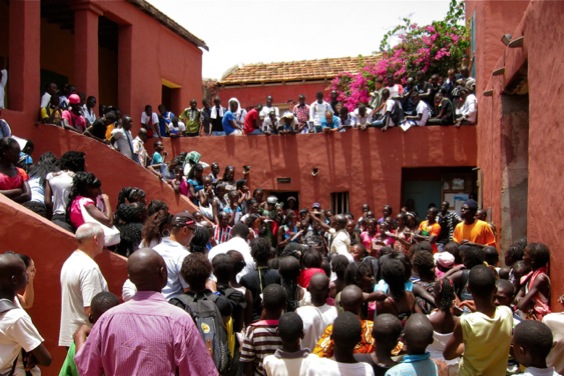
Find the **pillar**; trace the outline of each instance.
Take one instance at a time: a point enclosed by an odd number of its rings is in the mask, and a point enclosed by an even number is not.
[[[98,32],[98,17],[102,15],[103,11],[94,4],[87,2],[80,2],[73,5],[74,13],[74,72],[75,82],[73,82],[79,92],[83,92],[88,96],[92,95],[98,98],[99,90],[99,75]]]
[[[37,117],[37,111],[39,106],[40,80],[40,1],[11,0],[9,7],[9,39],[8,88],[7,94],[9,98],[8,103],[11,110],[34,113],[33,119]]]

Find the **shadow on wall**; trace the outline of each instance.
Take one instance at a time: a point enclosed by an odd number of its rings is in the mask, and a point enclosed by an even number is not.
[[[34,308],[28,310],[36,327],[45,340],[45,344],[53,359],[51,366],[42,370],[42,375],[57,375],[66,355],[66,351],[58,345],[61,300],[60,271],[64,262],[76,248],[75,236],[0,194],[0,217],[4,219],[0,233],[2,244],[0,252],[10,250],[28,255],[34,260],[37,270],[36,278],[34,282],[35,294]],[[111,292],[120,297],[123,283],[127,279],[126,258],[106,251],[95,259],[107,281]]]

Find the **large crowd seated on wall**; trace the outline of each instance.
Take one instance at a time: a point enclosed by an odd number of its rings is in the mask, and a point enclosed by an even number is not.
[[[409,77],[402,86],[391,76],[377,78],[368,103],[360,103],[353,112],[337,100],[337,92],[331,92],[328,99],[323,92],[317,93],[316,100],[307,105],[304,94],[287,100],[282,112],[274,103],[273,96],[267,96],[264,104],[242,104],[235,98],[229,99],[226,104],[216,95],[213,100],[203,99],[201,109],[196,98],[177,116],[162,105],[157,106],[158,112],[154,112],[151,104],[146,105],[139,117],[141,127],[146,130],[146,138],[240,135],[259,135],[345,132],[350,130],[374,127],[385,130],[396,127],[406,131],[412,126],[449,125],[475,125],[477,120],[477,100],[475,94],[475,81],[465,66],[458,72],[453,69],[449,70],[446,78],[436,74],[426,77],[425,72],[418,72],[415,78]],[[119,149],[118,140],[112,138],[112,131],[123,128],[123,117],[118,107],[102,104],[96,112],[97,99],[83,94],[75,86],[67,84],[59,91],[56,82],[46,85],[40,104],[40,122],[47,124],[52,124],[81,133]]]

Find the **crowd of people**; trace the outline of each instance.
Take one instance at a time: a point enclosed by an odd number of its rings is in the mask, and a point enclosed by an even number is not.
[[[75,234],[78,246],[60,269],[61,311],[58,345],[68,350],[60,375],[326,375],[442,375],[555,375],[564,374],[564,315],[551,312],[550,251],[545,244],[522,239],[502,251],[496,245],[496,229],[472,198],[463,204],[460,213],[450,210],[450,203],[431,204],[421,221],[411,199],[396,213],[386,204],[379,216],[365,203],[360,217],[325,209],[317,202],[298,208],[296,196],[282,200],[248,184],[248,166],[237,180],[234,166],[206,165],[197,151],[182,153],[168,161],[161,137],[344,131],[350,127],[387,129],[392,126],[476,124],[475,83],[464,68],[458,74],[451,69],[445,82],[433,75],[427,83],[422,73],[402,85],[377,78],[372,100],[350,113],[333,96],[328,103],[321,92],[309,107],[301,95],[281,117],[271,98],[245,113],[237,99],[229,99],[229,110],[222,108],[220,98],[198,110],[196,99],[177,117],[161,105],[157,115],[148,105],[140,118],[142,126],[136,139],[131,138],[132,118],[108,107],[99,119],[95,113],[96,98],[77,95],[71,85],[59,93],[55,84],[49,84],[42,100],[41,119],[46,123],[59,125],[108,144],[149,169],[196,205],[198,211],[170,213],[167,203],[156,199],[147,203],[145,191],[137,187],[123,187],[113,205],[97,177],[86,169],[85,153],[70,150],[59,157],[49,152],[32,161],[33,144],[12,138],[10,130],[0,123],[0,193]],[[28,256],[7,252],[0,254],[0,375],[41,374],[37,365],[49,366],[52,361],[43,339],[25,310],[33,307],[36,266]],[[94,259],[106,249],[127,257],[127,279],[118,295],[109,292],[105,277]],[[153,156],[148,155],[143,144],[155,137]]]
[[[234,166],[227,166],[222,173],[215,162],[207,175],[196,151],[181,155],[162,165],[175,176],[168,181],[178,192],[187,195],[200,210],[170,213],[166,203],[155,199],[147,204],[144,190],[128,186],[119,193],[116,206],[101,190],[102,182],[86,169],[85,155],[72,150],[58,158],[51,153],[40,156],[27,172],[17,166],[20,153],[18,142],[6,137],[0,145],[0,167],[3,180],[14,181],[14,188],[0,192],[76,234],[78,249],[71,254],[60,271],[61,295],[60,345],[69,351],[60,374],[67,375],[136,374],[255,375],[461,375],[492,374],[556,375],[563,372],[562,314],[550,312],[549,249],[543,244],[522,239],[503,251],[505,257],[501,266],[494,225],[485,221],[484,213],[473,199],[465,202],[459,214],[451,210],[448,201],[437,207],[430,205],[424,220],[419,220],[411,200],[397,214],[386,204],[380,217],[366,204],[362,206],[362,217],[356,218],[350,213],[334,213],[317,203],[300,209],[294,196],[283,201],[261,190],[248,187],[245,176],[236,180]],[[36,371],[36,364],[48,366],[51,358],[25,309],[33,305],[34,262],[10,253],[0,254],[2,303],[0,307],[0,373]],[[94,258],[106,248],[126,256],[128,276],[118,297],[108,291],[108,285]],[[15,180],[26,183],[28,187],[17,186]],[[21,199],[28,193],[36,200]]]
[[[458,71],[450,69],[446,78],[436,74],[426,77],[424,72],[418,72],[416,76],[407,78],[403,86],[391,75],[374,79],[375,90],[370,93],[369,103],[360,103],[352,112],[338,100],[338,93],[334,90],[326,101],[324,92],[318,92],[314,102],[307,104],[304,94],[287,100],[283,112],[275,105],[271,95],[267,96],[264,103],[243,106],[236,98],[230,98],[224,108],[220,96],[215,96],[211,102],[206,98],[202,100],[200,109],[196,99],[191,100],[189,106],[176,115],[161,104],[157,107],[158,112],[153,112],[153,105],[146,105],[139,119],[140,128],[144,130],[140,136],[145,138],[239,135],[318,133],[335,131],[342,132],[354,128],[364,129],[375,127],[385,130],[396,125],[407,131],[411,126],[440,125],[475,125],[477,120],[477,100],[475,94],[475,81],[470,75],[467,67],[461,67]],[[122,114],[118,107],[102,105],[96,112],[97,99],[79,92],[75,86],[67,84],[60,91],[54,82],[46,86],[40,105],[40,121],[47,124],[54,124],[86,135],[114,147],[124,154],[135,159],[135,147],[130,130],[133,122],[132,116]]]

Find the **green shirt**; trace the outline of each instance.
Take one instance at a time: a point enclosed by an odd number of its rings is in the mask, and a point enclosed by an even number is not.
[[[79,376],[79,375],[76,364],[74,360],[74,359],[76,352],[76,346],[74,342],[73,342],[68,351],[64,362],[60,371],[59,376]]]

